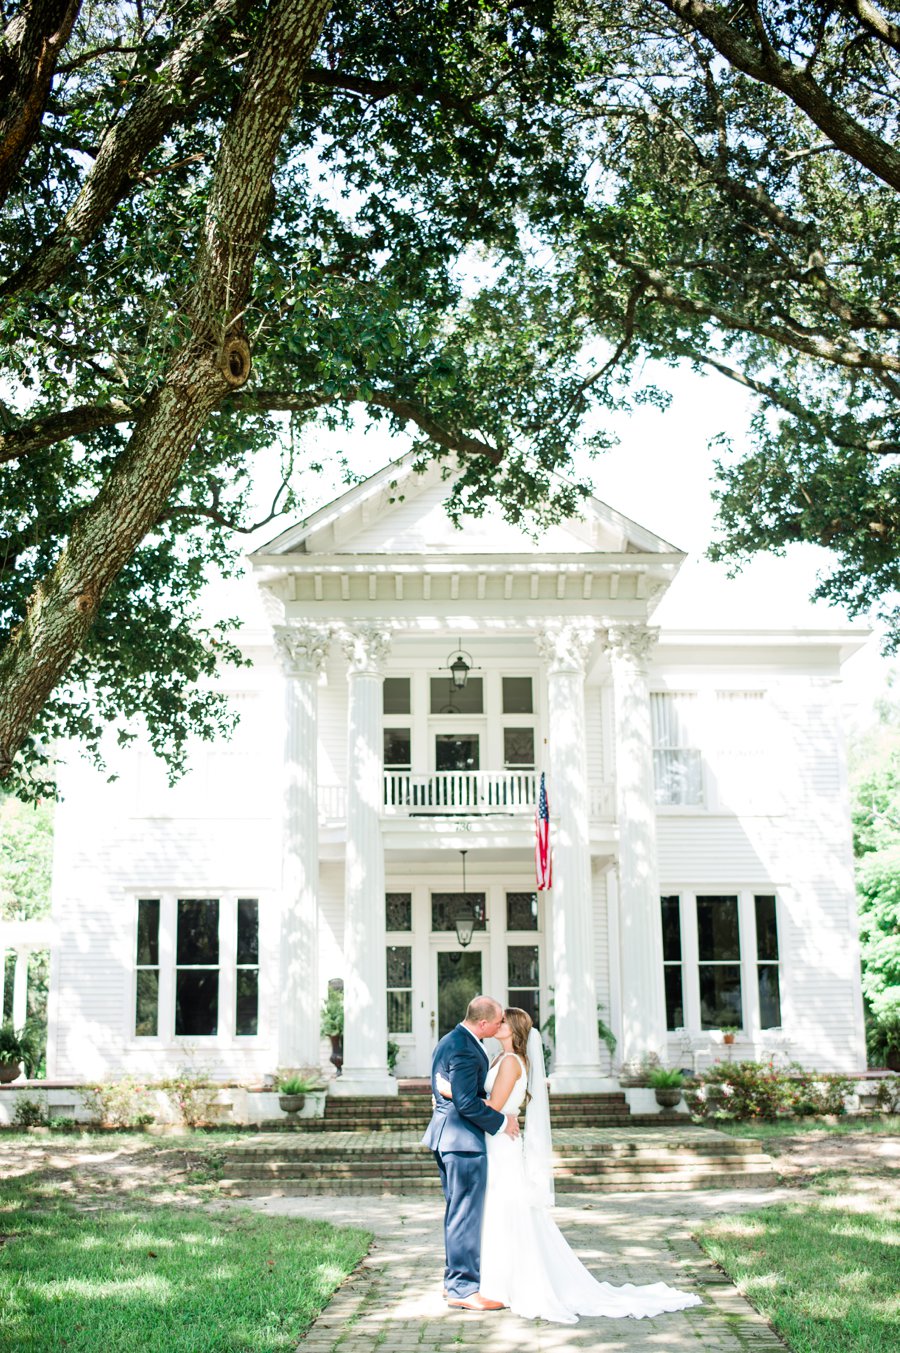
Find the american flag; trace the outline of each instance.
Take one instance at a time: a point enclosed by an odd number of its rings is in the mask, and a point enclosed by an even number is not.
[[[550,826],[548,801],[545,783],[545,774],[541,773],[539,796],[535,816],[535,830],[536,834],[535,855],[536,881],[538,891],[549,889],[552,885],[552,862],[549,835]]]

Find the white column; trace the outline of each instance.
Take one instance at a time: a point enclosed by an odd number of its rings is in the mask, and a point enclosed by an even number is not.
[[[621,947],[620,957],[622,990],[622,1040],[618,1050],[622,1063],[631,1063],[650,1053],[666,1057],[666,1031],[651,723],[646,666],[659,631],[641,624],[610,626],[606,646],[612,668],[616,758],[616,795],[619,836],[619,916]]]
[[[317,679],[328,650],[329,630],[315,625],[277,626],[275,632],[276,649],[285,675],[284,772],[283,795],[282,900],[280,935],[280,969],[277,1065],[284,1068],[318,1067],[320,1056],[318,971],[318,823],[317,800]]]
[[[538,648],[547,664],[549,739],[549,773],[548,794],[553,835],[553,877],[551,915],[555,1025],[555,1061],[551,1080],[554,1093],[582,1093],[601,1089],[604,1079],[599,1057],[592,888],[588,820],[589,807],[586,756],[584,682],[587,656],[595,635],[592,627],[583,622],[550,626],[537,637]]]
[[[29,956],[29,950],[19,949],[16,954],[13,985],[12,1023],[15,1030],[19,1031],[25,1026],[27,1019],[27,997]]]
[[[331,1083],[331,1092],[342,1095],[396,1095],[398,1081],[387,1070],[386,950],[384,860],[381,819],[383,807],[382,664],[389,645],[389,634],[373,626],[361,624],[341,637],[349,665],[347,811],[347,836],[345,877],[344,994],[343,1076]]]

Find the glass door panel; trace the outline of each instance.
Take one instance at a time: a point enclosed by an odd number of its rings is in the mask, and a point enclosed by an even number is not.
[[[437,951],[437,968],[438,1018],[437,1039],[441,1038],[458,1024],[464,1017],[469,1001],[482,991],[482,953],[476,950],[455,951]]]

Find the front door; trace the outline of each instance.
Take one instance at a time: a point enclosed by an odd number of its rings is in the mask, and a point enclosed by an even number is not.
[[[467,949],[439,950],[435,953],[436,971],[436,1003],[437,1027],[434,1034],[436,1042],[455,1027],[464,1017],[469,1001],[483,991],[482,974],[482,953],[479,948],[471,947]]]

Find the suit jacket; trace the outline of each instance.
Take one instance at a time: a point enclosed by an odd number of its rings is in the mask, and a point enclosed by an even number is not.
[[[485,1103],[485,1079],[490,1060],[472,1035],[460,1024],[441,1039],[434,1052],[432,1066],[432,1091],[435,1101],[434,1115],[422,1140],[432,1151],[486,1153],[484,1133],[494,1134],[504,1126],[505,1116]],[[437,1089],[436,1077],[440,1072],[449,1080],[453,1091],[453,1099],[444,1098]]]

